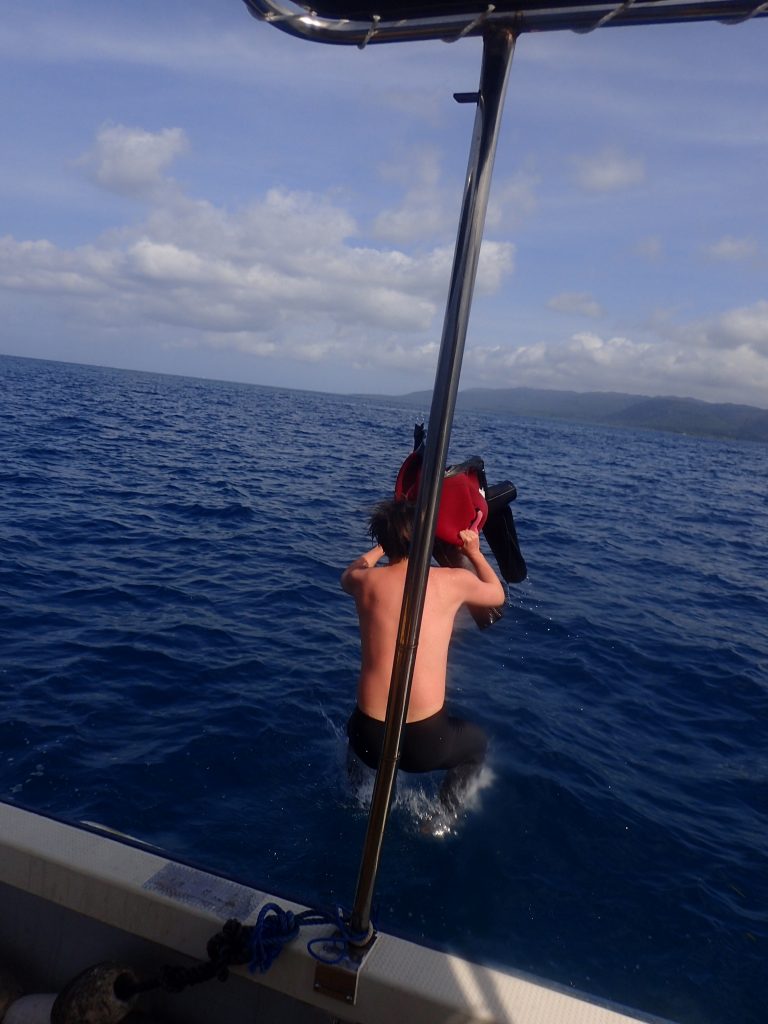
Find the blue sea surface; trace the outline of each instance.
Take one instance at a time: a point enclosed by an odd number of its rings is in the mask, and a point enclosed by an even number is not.
[[[482,961],[509,966],[685,1024],[766,1024],[768,928],[768,447],[529,419],[458,414],[452,436],[451,460],[483,455],[490,483],[510,478],[520,493],[513,508],[530,578],[512,589],[503,620],[481,633],[468,616],[457,625],[448,677],[452,706],[485,726],[493,741],[484,786],[453,837],[422,836],[420,823],[435,801],[434,779],[402,777],[384,849],[376,902],[378,927]],[[390,493],[411,439],[412,411],[368,400],[0,356],[0,797],[74,821],[95,821],[165,848],[170,853],[310,905],[352,904],[366,820],[366,794],[346,777],[344,724],[353,704],[359,649],[354,606],[337,584],[341,568],[369,546],[364,517],[373,502]]]

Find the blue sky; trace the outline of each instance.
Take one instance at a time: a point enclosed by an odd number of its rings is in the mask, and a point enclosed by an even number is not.
[[[252,19],[240,0],[40,0],[6,5],[0,25],[0,81],[4,126],[0,167],[0,352],[319,390],[401,393],[431,387],[474,112],[453,102],[452,93],[477,88],[481,51],[479,40],[342,48],[300,41]],[[461,386],[522,386],[682,395],[768,407],[768,18],[737,25],[708,24],[523,35],[513,61]]]

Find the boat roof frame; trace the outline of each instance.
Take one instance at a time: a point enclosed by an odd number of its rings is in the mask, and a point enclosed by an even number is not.
[[[321,0],[313,4],[289,0],[243,0],[251,14],[291,35],[317,42],[364,47],[369,44],[437,39],[449,42],[465,37],[482,35],[490,26],[512,30],[515,36],[528,32],[567,30],[584,35],[598,28],[710,21],[733,24],[768,16],[768,0],[568,0],[499,0],[494,5],[468,0],[445,0],[440,4],[424,0]]]

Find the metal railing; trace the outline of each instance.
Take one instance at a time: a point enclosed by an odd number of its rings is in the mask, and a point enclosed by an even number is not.
[[[243,0],[253,16],[293,35],[314,41],[363,47],[369,44],[434,39],[450,42],[467,35],[481,35],[490,27],[511,31],[516,36],[526,32],[569,30],[584,34],[600,27],[643,25],[697,21],[717,21],[736,25],[752,18],[768,16],[768,0],[619,0],[573,0],[561,4],[552,0],[505,0],[484,6],[470,0],[447,3],[441,12],[437,4],[421,3],[364,2],[353,4],[330,0],[303,4],[289,0]],[[342,16],[346,8],[352,16]]]
[[[387,708],[382,754],[376,776],[352,916],[352,927],[357,932],[370,933],[370,913],[384,835],[396,777],[400,740],[408,705],[444,471],[446,463],[472,297],[478,263],[500,123],[515,38],[509,30],[493,30],[486,33],[479,91],[469,96],[477,103],[475,122],[429,420],[425,452],[415,518],[415,527],[408,564]]]

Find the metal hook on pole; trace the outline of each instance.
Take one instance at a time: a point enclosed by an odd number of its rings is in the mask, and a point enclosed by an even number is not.
[[[379,28],[379,24],[381,20],[381,16],[375,13],[372,17],[371,24],[364,38],[357,44],[359,49],[364,49],[372,38],[375,36]]]
[[[634,5],[635,0],[624,0],[624,2],[619,4],[613,9],[609,11],[593,24],[583,28],[576,28],[572,30],[578,34],[588,34],[596,29],[604,26]]]
[[[480,14],[455,35],[446,37],[442,40],[447,43],[453,43],[464,37],[485,22],[495,10],[495,5],[489,4],[484,12]]]

